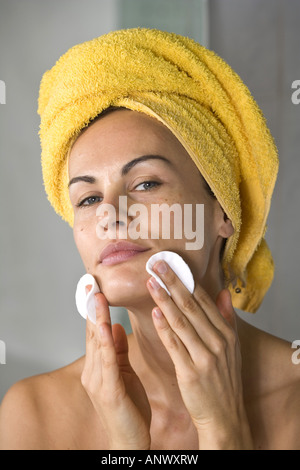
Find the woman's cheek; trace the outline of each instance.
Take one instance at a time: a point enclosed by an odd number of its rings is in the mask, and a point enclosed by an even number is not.
[[[89,246],[92,252],[96,251],[95,250],[93,239],[97,237],[92,237],[90,224],[87,223],[87,221],[78,223],[76,220],[74,221],[73,232],[74,240],[78,251],[83,262],[86,268],[89,263],[89,257],[90,255],[89,250]]]

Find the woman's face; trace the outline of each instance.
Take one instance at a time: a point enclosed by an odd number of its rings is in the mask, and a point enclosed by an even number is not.
[[[130,309],[135,305],[144,303],[151,297],[145,284],[149,276],[145,268],[146,262],[154,253],[164,250],[174,251],[181,255],[191,268],[196,280],[206,286],[219,282],[219,252],[223,238],[232,235],[232,225],[224,220],[224,214],[218,202],[209,195],[205,189],[201,175],[193,162],[181,144],[165,126],[155,119],[143,114],[127,110],[117,110],[98,119],[81,134],[72,147],[69,160],[69,190],[71,202],[74,209],[74,238],[87,272],[94,276],[111,306],[123,306]],[[134,243],[145,251],[131,252],[130,256],[110,257],[102,259],[101,253],[105,247],[120,240]],[[160,224],[151,211],[154,206],[164,204],[166,209],[175,204],[182,209],[182,235],[174,237],[174,231],[178,226],[178,220],[169,210],[170,218],[160,219]],[[192,230],[203,231],[204,222],[204,245],[195,250],[187,249],[186,243],[197,242],[190,239]],[[188,204],[192,211],[192,226],[185,227],[184,216],[184,204]],[[196,204],[204,204],[204,221],[200,216],[196,217]],[[103,212],[104,207],[109,207],[115,210],[116,218],[112,212]],[[137,203],[142,210],[134,213],[130,212]]]

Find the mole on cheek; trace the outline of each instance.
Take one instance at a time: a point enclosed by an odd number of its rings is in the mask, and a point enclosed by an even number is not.
[[[85,226],[84,225],[80,227],[79,227],[78,231],[81,232],[83,232],[85,230]]]

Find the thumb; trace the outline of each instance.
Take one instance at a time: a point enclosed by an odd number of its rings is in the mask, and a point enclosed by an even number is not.
[[[235,330],[237,330],[236,320],[236,316],[235,311],[232,304],[231,294],[229,290],[230,289],[224,289],[219,292],[219,293],[216,300],[216,304],[220,312],[223,317],[234,329]]]

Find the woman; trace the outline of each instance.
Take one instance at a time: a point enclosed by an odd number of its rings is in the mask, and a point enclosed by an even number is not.
[[[240,319],[233,307],[252,312],[257,310],[272,280],[273,272],[272,257],[263,236],[278,165],[276,150],[257,105],[242,82],[220,58],[186,38],[153,30],[135,29],[116,32],[71,48],[43,78],[40,93],[42,159],[45,187],[50,201],[58,213],[73,226],[74,239],[87,271],[95,277],[101,292],[95,295],[96,325],[86,318],[86,355],[67,367],[19,382],[8,391],[0,410],[0,448],[23,449],[299,449],[299,369],[292,363],[289,343],[258,330]],[[174,218],[170,218],[170,238],[150,234],[151,210],[154,204],[192,206],[194,216],[197,204],[204,204],[204,243],[200,250],[186,249],[187,234],[176,239]],[[166,250],[178,253],[190,267],[196,283],[192,294],[165,262],[157,262],[153,269],[170,291],[170,296],[144,268],[151,255]],[[123,327],[110,324],[109,305],[127,307],[133,332],[127,339]],[[97,211],[106,203],[120,212],[120,196],[126,196],[127,210],[114,220],[102,219]],[[135,239],[128,237],[130,224],[136,220],[129,209],[139,203],[145,210],[139,219],[140,229],[146,236]]]

